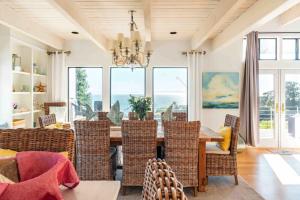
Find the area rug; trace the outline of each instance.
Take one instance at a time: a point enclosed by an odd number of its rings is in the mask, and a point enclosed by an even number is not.
[[[207,187],[207,192],[201,193],[197,193],[197,195],[195,198],[193,195],[192,189],[185,189],[185,192],[189,200],[265,200],[258,193],[247,184],[242,177],[239,177],[239,185],[234,185],[234,177],[209,177],[209,183]],[[142,187],[129,187],[126,191],[126,196],[122,196],[121,191],[117,200],[141,200]]]

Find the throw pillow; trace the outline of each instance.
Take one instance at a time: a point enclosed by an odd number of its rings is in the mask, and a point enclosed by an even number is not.
[[[227,126],[226,126],[222,128],[221,128],[219,132],[220,134],[224,139],[224,141],[222,142],[217,143],[218,147],[224,151],[228,151],[230,147],[231,139],[231,127]]]
[[[172,121],[173,119],[173,114],[172,110],[173,108],[173,104],[169,106],[163,114],[162,116],[162,120],[165,121]]]
[[[119,101],[116,101],[113,106],[112,106],[110,111],[107,115],[107,116],[111,121],[114,124],[118,126],[120,126],[122,122],[123,114],[124,113],[120,112],[120,106]]]

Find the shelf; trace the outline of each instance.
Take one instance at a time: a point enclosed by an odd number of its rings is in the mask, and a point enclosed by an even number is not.
[[[31,93],[29,92],[13,92],[13,94],[18,95],[29,95]]]
[[[33,113],[37,113],[42,112],[42,110],[34,110]]]
[[[15,117],[18,116],[27,115],[31,113],[30,111],[27,111],[23,112],[13,113],[14,118]]]
[[[33,92],[33,94],[39,95],[43,95],[47,93],[45,92]]]
[[[14,75],[15,74],[23,75],[30,76],[30,73],[28,72],[17,71],[13,71]]]
[[[36,77],[46,77],[48,75],[36,74],[32,74]]]

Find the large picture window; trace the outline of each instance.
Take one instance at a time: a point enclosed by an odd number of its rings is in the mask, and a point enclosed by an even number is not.
[[[89,119],[95,116],[94,115],[93,112],[101,111],[103,103],[102,100],[102,68],[81,67],[83,68],[69,68],[68,77],[69,77],[68,82],[68,87],[69,109],[69,120],[72,121],[79,119]]]
[[[128,101],[130,97],[130,95],[137,96],[145,96],[145,69],[143,68],[136,68],[132,70],[131,68],[111,68],[111,89],[110,104],[112,105],[118,100],[120,104],[120,109],[123,113],[124,111],[124,116],[127,117],[129,112],[131,111]]]
[[[164,68],[153,68],[153,88],[154,114],[156,119],[160,120],[161,112],[163,112],[172,104],[174,104],[173,108],[175,112],[187,112],[187,86],[188,82],[187,77],[187,68],[171,68],[168,67]]]

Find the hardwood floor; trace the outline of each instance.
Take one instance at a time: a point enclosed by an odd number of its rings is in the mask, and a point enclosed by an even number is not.
[[[295,158],[293,155],[281,155],[272,153],[273,149],[259,148],[249,148],[243,152],[238,154],[238,165],[239,175],[245,179],[247,183],[251,186],[261,195],[267,200],[300,200],[300,160]],[[286,177],[284,185],[281,180],[277,177],[278,173],[281,179]],[[296,150],[290,150],[297,153],[295,155],[300,152],[300,149]],[[292,174],[290,171],[297,172]],[[271,155],[271,159],[267,159],[270,157]],[[273,169],[275,166],[275,170]]]

